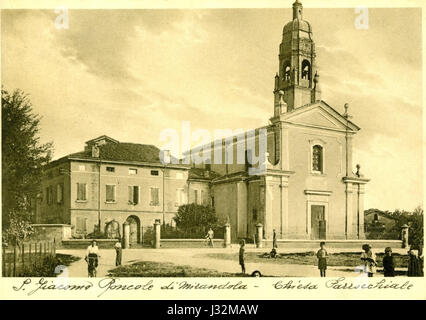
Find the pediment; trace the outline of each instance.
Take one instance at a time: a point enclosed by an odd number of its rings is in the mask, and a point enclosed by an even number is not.
[[[298,125],[312,127],[317,127],[321,128],[341,131],[342,130],[358,131],[360,129],[355,124],[350,121],[347,121],[346,118],[322,101],[316,103],[301,107],[283,115],[282,118],[285,122]]]

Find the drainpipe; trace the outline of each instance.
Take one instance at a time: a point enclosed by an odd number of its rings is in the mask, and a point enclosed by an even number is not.
[[[346,159],[346,163],[345,167],[346,167],[345,171],[345,176],[348,177],[349,168],[349,162],[348,164],[349,159],[348,154],[348,128],[349,116],[348,112],[349,104],[347,103],[346,102],[344,106],[345,110],[344,116],[346,119],[346,128],[345,139],[346,149],[345,153]],[[348,221],[348,183],[346,183],[346,191],[345,212],[345,238],[347,241],[348,237],[347,233],[348,231],[348,227],[347,229]]]
[[[101,232],[101,160],[99,160],[99,165],[98,163],[99,168],[98,181],[98,231]]]

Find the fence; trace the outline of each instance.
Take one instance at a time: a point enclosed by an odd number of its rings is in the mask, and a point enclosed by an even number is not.
[[[56,245],[55,241],[51,242],[43,241],[45,242],[32,242],[22,243],[21,245],[2,249],[2,277],[15,277],[24,276],[32,271],[41,268],[43,268],[46,258],[56,256]]]
[[[173,226],[173,227],[168,224],[161,228],[161,238],[164,239],[202,239],[206,237],[209,228],[205,226],[195,227],[191,230],[181,230]],[[224,226],[213,226],[214,238],[219,239],[223,239],[224,235]]]

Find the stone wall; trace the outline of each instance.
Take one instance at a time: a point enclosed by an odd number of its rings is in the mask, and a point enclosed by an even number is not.
[[[55,241],[59,245],[64,240],[71,238],[72,226],[65,224],[33,224],[32,226],[34,229],[34,234],[31,235],[31,240],[44,241]]]

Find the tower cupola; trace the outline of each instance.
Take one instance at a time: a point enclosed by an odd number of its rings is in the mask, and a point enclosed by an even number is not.
[[[279,52],[279,70],[278,75],[275,79],[274,93],[275,97],[274,107],[277,105],[280,99],[279,91],[284,92],[283,98],[287,105],[287,113],[297,108],[310,103],[318,98],[318,91],[315,96],[315,87],[314,76],[317,72],[315,61],[315,45],[313,39],[313,34],[311,26],[309,22],[303,19],[303,4],[298,0],[293,3],[293,19],[284,26]]]

